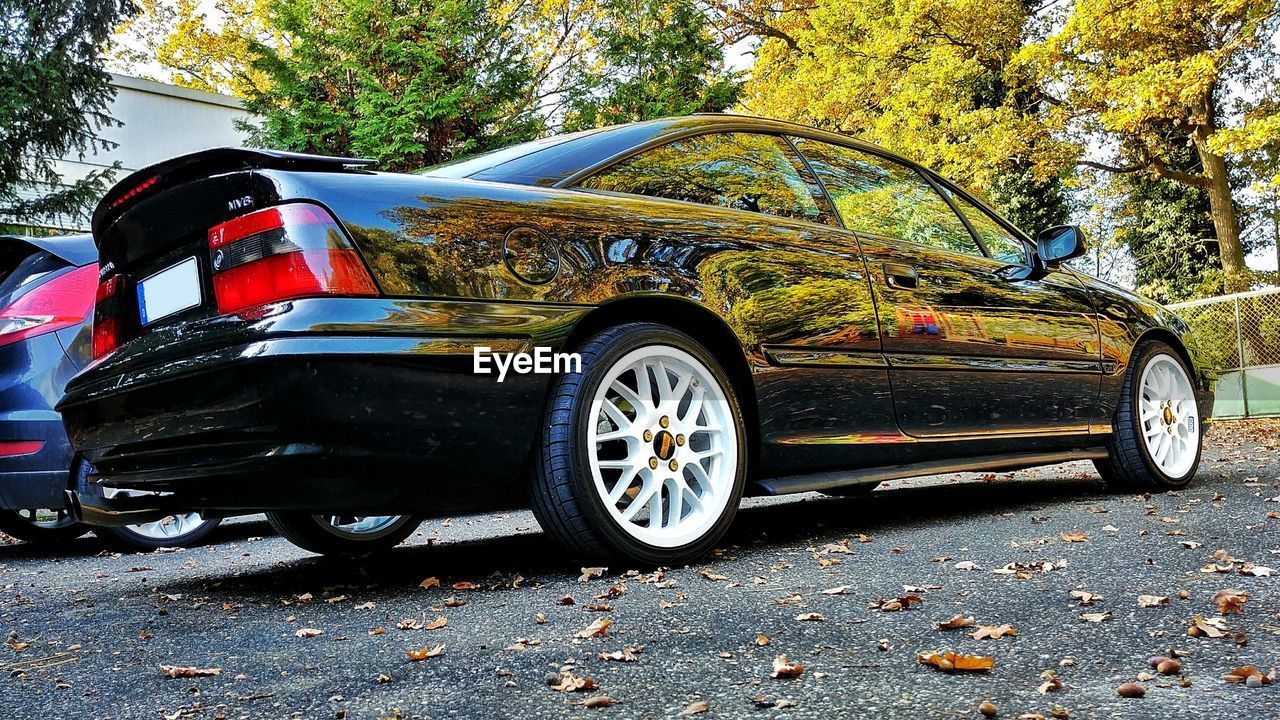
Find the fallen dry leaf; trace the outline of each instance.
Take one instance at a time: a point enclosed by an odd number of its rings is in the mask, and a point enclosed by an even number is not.
[[[997,639],[1005,635],[1016,636],[1018,631],[1009,624],[1004,624],[997,626],[978,626],[976,631],[968,634],[975,639]]]
[[[708,569],[703,568],[700,573],[701,576],[710,581],[725,581],[730,579],[728,576],[717,574]]]
[[[324,634],[323,630],[316,628],[301,628],[294,633],[296,637],[303,638],[313,638]]]
[[[709,710],[709,706],[707,702],[702,700],[698,700],[691,703],[684,708],[679,715],[684,716],[690,716],[705,713]]]
[[[770,644],[770,638],[764,635],[759,635],[756,637],[755,644],[761,647],[766,646]]]
[[[1239,574],[1245,575],[1249,575],[1257,577],[1269,577],[1275,575],[1275,570],[1269,567],[1257,565],[1251,562],[1246,562],[1239,568]]]
[[[1276,675],[1276,671],[1273,667],[1268,674],[1263,674],[1261,670],[1255,666],[1249,665],[1235,668],[1221,678],[1224,680],[1231,683],[1250,683],[1249,678],[1254,677],[1258,678],[1255,684],[1264,685],[1268,685],[1274,682]]]
[[[913,603],[923,605],[923,599],[914,594],[908,594],[903,596],[886,600],[880,599],[868,603],[868,609],[877,610],[885,612],[895,612],[909,609]]]
[[[436,577],[432,576],[434,577],[429,577],[420,582],[420,588],[428,589],[434,587],[439,587],[441,584],[440,580]]]
[[[427,630],[435,630],[447,626],[447,619],[445,616],[441,615],[429,622],[423,627]]]
[[[575,634],[575,637],[584,639],[595,637],[605,637],[607,633],[607,629],[611,626],[612,620],[602,617],[595,620],[587,627]]]
[[[592,678],[574,676],[570,670],[561,670],[559,681],[551,684],[551,689],[560,692],[583,692],[598,689],[598,686]]]
[[[182,666],[160,665],[160,670],[167,678],[188,678],[218,676],[223,672],[220,668],[200,668],[192,666]]]
[[[607,567],[584,567],[580,569],[581,574],[578,579],[579,582],[586,582],[592,579],[602,577],[608,569]]]
[[[1070,590],[1070,596],[1078,601],[1081,606],[1090,606],[1096,601],[1104,599],[1103,595],[1083,590]]]
[[[1063,683],[1058,676],[1050,671],[1051,674],[1047,675],[1045,681],[1037,689],[1038,694],[1046,694],[1050,692],[1055,692],[1059,690],[1063,687]]]
[[[918,654],[917,658],[919,662],[946,672],[978,672],[989,671],[994,668],[994,659],[989,657],[961,655],[950,651],[940,654],[932,652]]]
[[[1059,536],[1063,541],[1075,543],[1080,542],[1088,542],[1088,537],[1082,532],[1078,530],[1075,530],[1069,533],[1067,532],[1060,532]]]
[[[962,561],[954,564],[952,568],[959,570],[966,570],[975,571],[983,569],[972,561]]]
[[[1239,589],[1230,588],[1218,591],[1213,597],[1212,600],[1219,610],[1219,614],[1243,614],[1243,604],[1248,601],[1249,596]]]
[[[442,606],[447,607],[454,608],[463,606],[467,604],[467,601],[451,596],[443,601]]]
[[[1166,596],[1144,595],[1139,595],[1137,600],[1139,607],[1147,608],[1170,605],[1170,598]]]
[[[795,620],[800,621],[825,621],[825,617],[823,614],[816,612],[807,612],[795,616]]]
[[[441,644],[429,649],[424,647],[417,650],[413,650],[406,652],[406,656],[412,661],[420,661],[439,656],[443,651],[445,646]]]
[[[626,647],[621,650],[614,651],[609,653],[601,652],[596,655],[599,660],[624,662],[634,662],[638,659],[636,655],[643,653],[645,649],[644,645],[632,647]]]
[[[452,588],[458,591],[465,591],[478,589],[480,585],[476,583],[468,581],[461,581],[453,583]]]
[[[1225,622],[1220,618],[1216,618],[1206,619],[1199,615],[1195,615],[1192,619],[1192,624],[1188,631],[1188,635],[1195,637],[1199,637],[1204,636],[1212,638],[1218,638],[1225,637],[1229,632]]]
[[[975,621],[973,617],[967,617],[962,614],[957,614],[945,621],[934,623],[938,630],[952,630],[975,626]]]
[[[827,589],[821,591],[821,594],[828,595],[837,595],[846,594],[850,588],[847,584]]]
[[[616,703],[613,699],[606,695],[602,695],[583,700],[572,704],[586,708],[593,708],[608,707]]]
[[[1084,613],[1080,615],[1081,621],[1092,623],[1097,623],[1105,621],[1111,617],[1111,613],[1109,612],[1091,613]]]
[[[789,662],[787,655],[783,654],[774,659],[770,676],[772,678],[792,678],[800,676],[804,672],[804,668],[801,664]]]

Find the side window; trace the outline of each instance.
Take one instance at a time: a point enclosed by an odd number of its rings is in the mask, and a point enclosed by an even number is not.
[[[955,252],[979,256],[983,254],[959,216],[919,173],[908,167],[870,153],[810,139],[792,138],[794,142],[826,186],[838,213],[849,229],[936,247]]]
[[[1001,225],[985,211],[960,195],[948,192],[949,196],[969,222],[985,247],[994,259],[1009,263],[1024,264],[1026,260],[1026,248],[1023,242]]]
[[[581,182],[580,187],[680,200],[835,225],[834,215],[825,205],[820,189],[803,163],[783,138],[777,136],[745,133],[720,133],[685,138],[651,149],[611,166]]]

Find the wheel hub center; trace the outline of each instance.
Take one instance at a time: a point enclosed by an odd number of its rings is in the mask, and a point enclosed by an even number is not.
[[[1172,411],[1167,405],[1163,411],[1163,415],[1162,420],[1166,425],[1170,425],[1174,424],[1175,419]]]
[[[654,437],[653,445],[654,453],[659,459],[664,461],[668,460],[674,455],[676,447],[676,441],[674,436],[667,430],[660,430]]]

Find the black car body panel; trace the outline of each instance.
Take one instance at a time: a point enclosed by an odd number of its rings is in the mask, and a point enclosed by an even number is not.
[[[1163,333],[1202,367],[1179,319],[1156,305],[1067,270],[1032,279],[1009,275],[1007,262],[942,252],[823,222],[571,186],[601,168],[672,140],[720,130],[802,137],[884,153],[850,139],[783,123],[730,116],[704,116],[622,126],[540,144],[531,152],[449,165],[418,175],[373,173],[340,161],[297,160],[250,153],[202,156],[139,172],[107,196],[107,208],[135,183],[161,178],[134,200],[94,216],[105,278],[116,272],[140,277],[195,256],[206,289],[211,281],[208,229],[251,210],[299,201],[328,208],[354,242],[384,297],[293,300],[221,317],[207,300],[151,328],[132,327],[132,340],[75,379],[62,406],[74,445],[98,465],[100,483],[172,491],[188,508],[225,512],[276,509],[441,513],[518,504],[545,401],[548,375],[509,376],[505,382],[471,372],[472,347],[565,349],[609,323],[649,320],[685,329],[713,350],[741,394],[755,453],[749,464],[752,493],[786,491],[775,479],[914,465],[960,469],[973,457],[1008,456],[1023,464],[1094,452],[1106,442],[1117,388],[1133,345],[1146,333]],[[919,270],[919,290],[894,287],[893,271],[906,263]],[[1212,377],[1203,373],[1198,391],[1203,416],[1209,416]]]
[[[42,442],[37,452],[17,455],[0,455],[0,509],[61,508],[74,454],[60,415],[54,408],[62,396],[66,384],[89,360],[86,339],[90,328],[87,322],[0,345],[0,442]],[[97,262],[97,251],[89,235],[38,237],[0,237],[1,252],[24,256],[25,267],[5,267],[5,276],[11,271],[28,273],[28,277],[0,277],[9,283],[0,283],[0,308],[81,266]]]

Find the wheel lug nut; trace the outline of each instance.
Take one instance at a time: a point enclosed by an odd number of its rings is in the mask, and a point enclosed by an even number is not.
[[[659,421],[660,426],[663,428],[667,428],[670,423],[668,416],[662,416]]]
[[[670,470],[674,471],[678,470],[679,466],[678,462],[674,459],[672,459],[669,464]]]
[[[643,438],[645,442],[651,442],[653,439],[653,434],[651,430],[645,430],[643,434]]]
[[[651,457],[649,463],[650,469],[657,469],[659,464],[659,460],[655,457]]]
[[[679,446],[683,446],[685,443],[685,436],[682,434],[678,434],[676,437],[676,444]]]

